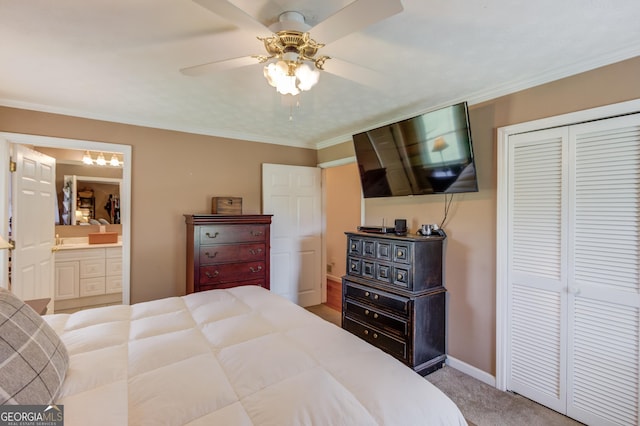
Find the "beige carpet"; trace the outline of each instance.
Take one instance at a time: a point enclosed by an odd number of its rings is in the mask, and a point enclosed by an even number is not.
[[[500,391],[451,367],[445,367],[425,377],[446,394],[456,403],[471,426],[571,426],[582,424],[536,403],[519,395]],[[341,322],[341,313],[324,305],[318,305],[306,308],[311,312],[339,326]]]

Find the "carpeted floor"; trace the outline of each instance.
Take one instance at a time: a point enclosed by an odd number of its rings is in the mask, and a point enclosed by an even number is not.
[[[582,424],[519,395],[501,391],[448,366],[425,377],[447,395],[456,403],[471,426],[574,426]],[[339,326],[341,322],[341,313],[324,305],[317,305],[306,308],[311,312]]]
[[[499,390],[446,365],[445,367],[425,377],[446,394],[456,403],[467,420],[478,426],[572,426],[582,424],[519,395]]]

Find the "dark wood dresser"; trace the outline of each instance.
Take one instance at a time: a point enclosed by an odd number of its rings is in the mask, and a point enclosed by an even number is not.
[[[442,367],[445,360],[445,314],[446,290],[443,285],[443,253],[445,236],[398,236],[390,234],[347,233],[347,274],[343,278],[342,313],[342,327],[395,357],[423,376]]]
[[[270,227],[272,215],[232,215],[204,214],[202,215],[185,215],[187,230],[187,248],[186,289],[187,293],[246,285],[257,285],[270,289]]]

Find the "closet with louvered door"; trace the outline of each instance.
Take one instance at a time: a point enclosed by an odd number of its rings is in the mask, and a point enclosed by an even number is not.
[[[508,136],[508,242],[507,300],[508,306],[507,335],[507,388],[589,425],[635,425],[639,424],[640,383],[640,113],[626,116]]]

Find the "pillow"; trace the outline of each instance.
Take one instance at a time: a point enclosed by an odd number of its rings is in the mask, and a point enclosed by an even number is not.
[[[65,346],[52,328],[35,311],[6,289],[0,288],[0,404],[41,405],[52,404],[63,382],[69,363],[69,356]]]

